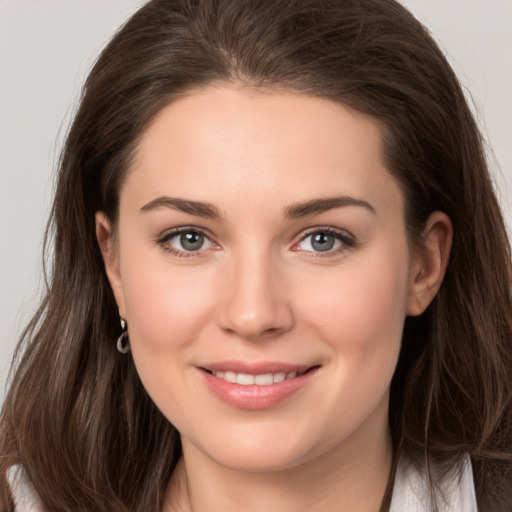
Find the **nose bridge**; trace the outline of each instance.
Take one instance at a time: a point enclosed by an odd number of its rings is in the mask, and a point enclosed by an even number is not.
[[[287,331],[293,323],[293,315],[280,272],[280,266],[273,256],[272,251],[251,245],[243,247],[233,253],[229,263],[228,275],[223,287],[224,293],[220,316],[220,324],[223,329],[233,332],[246,339],[255,339],[264,335],[276,334]]]

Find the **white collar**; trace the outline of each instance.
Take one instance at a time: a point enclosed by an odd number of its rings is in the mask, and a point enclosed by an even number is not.
[[[38,495],[23,467],[19,464],[10,467],[7,471],[7,479],[9,482],[15,505],[15,512],[44,512],[44,508]]]
[[[403,457],[398,465],[391,505],[390,512],[427,512],[432,511],[429,484],[425,473],[421,472]],[[445,480],[441,486],[445,501],[441,500],[439,512],[477,512],[477,505],[474,486],[472,468],[470,458],[466,455],[463,461],[461,474],[453,475]]]

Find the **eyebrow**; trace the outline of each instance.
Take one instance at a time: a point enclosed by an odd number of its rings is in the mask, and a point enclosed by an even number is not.
[[[351,206],[362,207],[375,214],[375,208],[368,202],[360,199],[348,196],[335,196],[337,197],[318,198],[303,202],[296,203],[289,206],[285,209],[284,214],[285,218],[294,219],[321,213],[332,209]],[[152,200],[141,208],[141,212],[147,212],[164,207],[169,208],[176,209],[188,214],[201,217],[215,219],[222,218],[219,209],[211,203],[164,196]]]
[[[163,196],[151,201],[141,208],[141,212],[146,212],[165,207],[179,210],[185,213],[200,217],[217,219],[221,217],[220,211],[213,204],[205,202],[181,199],[182,198],[174,198]]]
[[[285,209],[285,217],[287,218],[294,219],[316,214],[331,210],[337,208],[351,206],[355,206],[364,208],[370,211],[371,213],[376,214],[375,208],[368,202],[360,199],[348,196],[336,196],[333,197],[313,199],[309,201],[291,205]]]

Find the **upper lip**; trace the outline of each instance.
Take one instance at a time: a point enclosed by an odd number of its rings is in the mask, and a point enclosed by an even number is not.
[[[272,373],[286,373],[295,371],[299,373],[304,372],[315,366],[320,366],[317,364],[294,364],[275,361],[254,362],[244,361],[229,360],[227,361],[218,361],[199,365],[200,368],[214,372],[223,371],[231,371],[237,373],[256,375]]]

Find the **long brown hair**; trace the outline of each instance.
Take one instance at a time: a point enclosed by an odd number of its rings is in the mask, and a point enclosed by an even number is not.
[[[139,10],[114,37],[97,61],[85,85],[81,101],[62,155],[57,189],[47,235],[53,254],[46,297],[20,340],[11,386],[2,411],[0,437],[0,500],[13,507],[4,473],[10,465],[22,463],[48,511],[159,511],[167,483],[181,454],[179,435],[153,404],[142,386],[130,357],[119,355],[114,344],[120,332],[116,305],[106,277],[95,234],[94,213],[103,210],[115,225],[119,191],[141,134],[162,107],[189,89],[217,82],[232,82],[248,87],[291,90],[337,101],[377,119],[383,127],[386,166],[400,182],[406,201],[406,221],[410,239],[417,244],[428,214],[437,209],[449,214],[454,226],[454,243],[446,277],[437,297],[421,317],[406,319],[401,354],[391,387],[390,420],[396,460],[403,454],[428,471],[434,491],[446,472],[458,466],[464,453],[471,455],[480,510],[495,512],[512,508],[508,479],[512,448],[512,326],[510,250],[503,221],[485,162],[482,140],[456,77],[425,28],[395,0],[153,0]],[[392,478],[381,510],[389,508]]]

